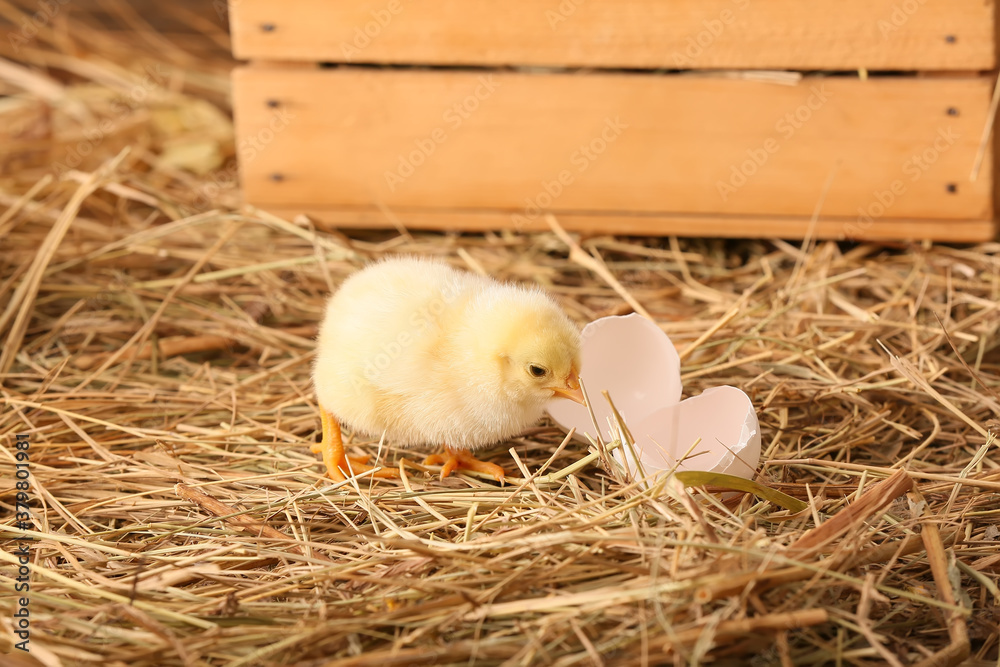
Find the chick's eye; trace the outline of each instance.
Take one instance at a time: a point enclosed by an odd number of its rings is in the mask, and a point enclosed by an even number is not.
[[[540,378],[544,377],[548,374],[548,370],[541,366],[535,364],[531,364],[528,368],[529,373],[536,378]]]

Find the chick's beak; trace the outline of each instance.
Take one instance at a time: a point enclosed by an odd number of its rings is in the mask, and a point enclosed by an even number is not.
[[[582,405],[587,405],[580,385],[577,373],[574,369],[567,378],[565,387],[552,387],[548,388],[553,392],[554,397],[565,398],[573,401]]]

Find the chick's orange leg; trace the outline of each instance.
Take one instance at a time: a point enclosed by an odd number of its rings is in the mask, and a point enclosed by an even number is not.
[[[424,465],[442,465],[440,478],[444,479],[457,469],[469,470],[486,474],[493,476],[498,482],[503,482],[505,478],[505,472],[503,468],[495,464],[479,460],[472,455],[468,450],[452,448],[446,446],[443,453],[430,455],[424,460]]]
[[[329,477],[335,481],[345,481],[345,474],[355,474],[373,469],[373,466],[366,465],[367,457],[359,457],[347,456],[344,450],[341,430],[338,421],[321,406],[322,442],[311,445],[311,452],[316,453],[322,453]],[[382,469],[373,473],[373,477],[386,478],[398,478],[398,471],[391,469]]]

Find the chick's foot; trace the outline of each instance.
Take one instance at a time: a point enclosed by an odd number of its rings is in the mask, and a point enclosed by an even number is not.
[[[499,482],[504,483],[505,473],[503,468],[495,464],[479,460],[472,455],[468,450],[445,447],[443,453],[430,455],[424,461],[424,465],[442,465],[440,476],[441,480],[447,477],[455,470],[461,469],[484,473],[492,476]]]
[[[371,470],[375,467],[366,464],[368,457],[347,456],[344,450],[341,431],[339,424],[324,408],[320,407],[323,438],[321,442],[312,445],[310,450],[314,453],[322,453],[328,476],[335,481],[344,481],[347,475],[357,474]],[[371,475],[378,478],[398,478],[398,471],[391,469],[383,469],[375,472]]]

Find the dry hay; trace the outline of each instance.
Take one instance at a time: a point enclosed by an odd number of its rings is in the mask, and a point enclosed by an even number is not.
[[[852,246],[658,239],[584,238],[573,254],[558,235],[345,234],[236,207],[231,181],[232,131],[221,105],[227,62],[196,62],[168,49],[138,51],[102,34],[56,29],[73,16],[10,56],[35,67],[5,65],[0,78],[28,120],[0,179],[0,330],[3,334],[0,487],[5,593],[14,585],[16,536],[31,536],[30,657],[16,651],[0,660],[12,665],[389,665],[908,664],[998,664],[1000,469],[988,429],[999,414],[1000,246]],[[683,371],[688,396],[722,383],[749,392],[762,420],[765,454],[758,481],[807,503],[795,513],[752,495],[670,485],[649,488],[594,464],[561,476],[588,452],[546,423],[492,452],[489,458],[523,474],[505,487],[464,475],[443,481],[414,464],[401,482],[331,484],[307,446],[320,426],[309,377],[313,332],[326,296],[343,278],[373,258],[394,253],[431,255],[500,277],[545,285],[578,322],[643,307],[687,354]],[[14,520],[15,435],[30,438],[32,523],[22,531]],[[113,120],[78,166],[47,177],[88,130]],[[14,596],[0,598],[0,649],[10,650]],[[131,95],[157,61],[165,73],[141,100]],[[391,462],[409,454],[384,446]],[[81,59],[73,43],[94,53]]]

